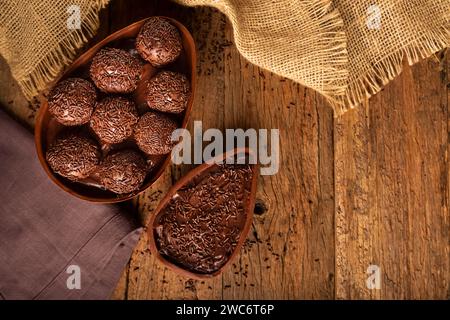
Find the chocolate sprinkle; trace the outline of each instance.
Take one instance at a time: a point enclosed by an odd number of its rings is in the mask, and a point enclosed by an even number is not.
[[[147,87],[146,98],[147,103],[150,108],[153,109],[164,112],[179,113],[185,110],[190,96],[190,85],[186,76],[177,72],[163,71],[148,81]]]
[[[188,185],[179,190],[172,198],[157,219],[154,228],[157,247],[161,255],[175,264],[194,272],[207,274],[217,271],[228,261],[235,250],[246,222],[246,208],[250,194],[253,171],[250,165],[218,165],[215,171],[201,175]]]
[[[132,135],[134,126],[137,122],[139,118],[134,102],[131,101],[123,97],[106,97],[96,105],[96,107],[90,122],[90,126],[100,139],[103,142],[112,144],[119,143],[123,141]]]
[[[62,133],[50,146],[46,154],[46,159],[49,165],[54,172],[73,181],[76,181],[88,177],[93,170],[97,167],[100,157],[100,151],[96,142],[84,134],[77,131],[71,130]]]
[[[100,165],[97,173],[101,184],[107,189],[118,194],[124,194],[133,192],[139,189],[142,185],[149,169],[151,169],[151,165],[148,165],[143,156],[137,151],[129,149],[121,150],[107,156]]]
[[[96,86],[102,91],[108,93],[129,93],[137,89],[137,84],[140,79],[143,69],[143,65],[139,59],[126,51],[121,49],[111,48],[103,48],[93,58],[90,68],[90,75]]]
[[[48,100],[48,109],[50,113],[61,124],[69,126],[80,125],[88,122],[92,114],[97,97],[97,94],[94,86],[89,81],[79,78],[69,78],[59,83],[50,93]]]
[[[141,29],[136,39],[136,49],[142,57],[156,67],[160,67],[175,61],[179,56],[181,54],[182,48],[181,36],[177,28],[166,19],[159,17],[150,17]]]
[[[171,140],[172,132],[177,129],[178,126],[175,120],[163,114],[154,112],[146,112],[139,120],[136,126],[135,125],[134,136],[135,140],[139,148],[148,155],[160,155],[169,153],[173,147],[174,144]]]

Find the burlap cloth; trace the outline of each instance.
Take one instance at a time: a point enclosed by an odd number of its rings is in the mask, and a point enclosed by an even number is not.
[[[215,7],[224,13],[233,25],[235,42],[238,49],[250,62],[316,90],[325,96],[330,102],[337,114],[355,106],[366,97],[370,97],[401,72],[403,58],[412,64],[448,46],[450,39],[450,0],[233,0],[174,0],[180,4],[192,6],[207,5]],[[32,0],[24,1],[2,0],[0,4],[0,52],[8,61],[13,75],[20,85],[25,95],[30,98],[47,85],[74,56],[76,49],[98,28],[98,12],[109,0]],[[69,30],[66,26],[68,5],[79,4],[82,14],[82,30]]]
[[[16,79],[24,94],[29,100],[56,78],[63,68],[71,62],[77,53],[77,49],[87,42],[88,38],[94,35],[99,25],[98,15],[101,8],[106,6],[109,0],[0,0],[0,53],[9,64],[13,77]],[[68,29],[68,18],[73,17],[73,11],[69,9],[74,5],[80,6],[81,29]]]

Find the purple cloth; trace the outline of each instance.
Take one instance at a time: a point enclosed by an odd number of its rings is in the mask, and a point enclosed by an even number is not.
[[[0,299],[108,299],[115,287],[137,241],[141,232],[130,213],[118,206],[94,204],[73,197],[57,187],[46,175],[37,158],[32,135],[0,110]],[[73,264],[79,267],[81,289],[69,289],[67,283],[69,277],[73,280],[77,273],[67,273],[67,268]]]

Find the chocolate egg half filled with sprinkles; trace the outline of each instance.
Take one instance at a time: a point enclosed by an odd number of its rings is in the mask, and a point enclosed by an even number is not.
[[[137,88],[137,84],[143,72],[143,65],[139,59],[125,50],[113,48],[103,48],[93,58],[90,68],[90,75],[96,86],[102,91],[108,93],[128,93],[132,92]]]
[[[97,104],[90,122],[90,126],[102,142],[113,144],[122,142],[130,136],[132,135],[134,126],[138,121],[139,118],[135,103],[123,97],[106,97]]]
[[[251,217],[248,212],[254,175],[251,165],[231,165],[223,164],[208,172],[203,172],[189,181],[174,194],[163,209],[158,214],[153,224],[153,234],[157,250],[162,257],[172,263],[195,274],[213,274],[221,269],[230,260],[237,249],[242,236],[246,236],[244,229],[251,224]]]
[[[88,122],[92,114],[97,97],[96,89],[89,81],[79,78],[69,78],[59,83],[50,93],[48,99],[48,109],[51,115],[60,123],[67,126],[81,125]]]
[[[177,28],[166,19],[161,17],[150,17],[142,27],[136,39],[136,49],[142,57],[156,67],[160,67],[175,61],[180,55],[183,47],[180,34]]]
[[[189,81],[186,76],[180,73],[168,71],[162,71],[147,82],[146,101],[149,107],[159,111],[173,113],[180,113],[186,109],[190,94],[190,86]]]
[[[166,115],[151,111],[144,114],[139,120],[134,130],[134,137],[137,145],[142,151],[149,155],[161,155],[169,153],[173,147],[174,144],[171,140],[172,132],[178,128],[176,121]]]
[[[107,189],[115,193],[120,194],[130,193],[138,190],[142,185],[148,171],[151,167],[140,152],[130,149],[125,149],[113,153],[107,156],[100,165],[97,173],[101,184]]]
[[[100,149],[95,141],[83,133],[73,130],[62,132],[50,146],[46,154],[46,159],[51,169],[58,174],[73,181],[76,181],[88,177],[92,171],[96,169],[100,159]]]

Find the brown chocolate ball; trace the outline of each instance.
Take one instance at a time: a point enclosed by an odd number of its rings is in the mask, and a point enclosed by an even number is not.
[[[48,99],[48,109],[51,115],[60,123],[67,126],[71,126],[80,125],[88,122],[92,114],[97,97],[96,89],[89,81],[79,78],[69,78],[56,85],[56,86],[50,93]]]
[[[145,179],[147,173],[150,168],[142,155],[137,151],[130,149],[118,151],[107,156],[102,162],[99,167],[98,174],[101,184],[107,189],[118,194],[124,194],[133,192],[139,189],[142,185]]]
[[[90,121],[90,126],[102,142],[113,144],[122,142],[130,136],[132,135],[134,126],[137,122],[139,118],[134,102],[131,101],[123,97],[107,97],[96,104],[96,107]]]
[[[100,150],[96,142],[86,135],[77,131],[70,130],[65,132],[58,136],[48,149],[46,155],[46,160],[53,171],[58,174],[73,181],[76,181],[88,177],[97,166],[100,159]]]
[[[132,92],[137,88],[137,84],[141,76],[143,68],[143,65],[139,59],[125,50],[113,48],[103,48],[93,58],[90,68],[90,75],[96,86],[102,91],[108,93],[128,93]]]
[[[186,109],[190,94],[190,86],[189,81],[186,76],[180,73],[168,71],[162,71],[148,81],[147,85],[146,100],[149,107],[159,111],[173,113],[181,113]]]
[[[174,143],[171,140],[172,132],[177,129],[178,126],[175,120],[164,114],[153,112],[146,112],[139,120],[136,126],[135,125],[134,136],[135,140],[139,148],[148,155],[161,155],[169,153],[173,147]]]
[[[156,67],[160,67],[175,61],[181,53],[182,49],[182,43],[180,34],[177,28],[166,19],[159,17],[151,17],[146,22],[141,29],[136,39],[136,49],[142,57]]]

